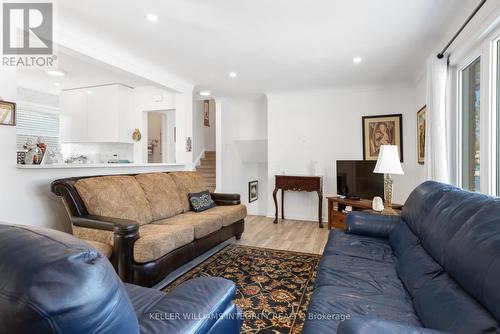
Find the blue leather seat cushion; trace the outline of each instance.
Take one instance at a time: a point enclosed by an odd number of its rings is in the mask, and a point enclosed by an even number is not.
[[[413,245],[408,247],[408,250],[404,252],[398,257],[396,269],[400,278],[411,296],[415,296],[417,290],[423,286],[427,282],[443,272],[443,268],[436,262],[429,255],[420,245]]]
[[[395,263],[393,252],[389,244],[387,239],[345,234],[343,231],[335,230],[330,233],[329,238],[324,250],[323,255],[325,256],[333,254],[341,254],[343,255],[357,257],[379,262]]]
[[[443,331],[460,334],[481,333],[500,333],[498,322],[474,299],[465,292],[448,274],[444,273],[429,281],[421,288],[417,292],[414,299],[415,308],[418,315],[424,326]]]
[[[357,289],[361,295],[387,295],[396,298],[405,299],[408,304],[412,301],[408,298],[404,287],[398,277],[393,263],[376,262],[358,257],[339,255],[329,255],[323,257],[320,264],[321,269],[318,273],[316,280],[316,287],[327,286],[345,287],[351,289]]]

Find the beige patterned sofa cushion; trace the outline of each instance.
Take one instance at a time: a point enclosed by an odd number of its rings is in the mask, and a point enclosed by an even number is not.
[[[114,231],[109,231],[90,228],[81,227],[73,225],[72,229],[73,231],[73,235],[80,239],[88,241],[93,241],[102,243],[107,244],[112,246],[114,243]]]
[[[146,224],[152,221],[151,209],[149,203],[143,190],[137,180],[132,176],[106,176],[102,177],[96,177],[81,179],[76,182],[75,186],[86,207],[89,214],[116,218],[127,219],[135,221],[142,225]]]
[[[83,240],[87,243],[93,248],[97,250],[103,255],[109,259],[110,257],[111,259],[112,251],[112,246],[108,244],[100,242],[87,240]]]
[[[190,193],[200,192],[205,190],[204,183],[202,178],[200,174],[196,172],[174,172],[169,174],[172,178],[176,184],[180,194],[184,213],[185,212],[191,211],[191,208],[188,196],[189,192]]]
[[[201,216],[206,215],[213,215],[218,216],[222,218],[222,226],[226,227],[240,220],[244,219],[247,215],[247,209],[245,205],[239,204],[240,205],[218,206],[196,214]]]
[[[139,233],[140,237],[134,244],[134,248],[133,252],[135,262],[142,263],[153,261],[178,248],[190,243],[194,240],[194,230],[192,226],[176,225],[161,225],[149,224],[139,227]]]
[[[152,222],[152,224],[167,225],[173,225],[192,226],[194,229],[194,238],[199,239],[203,237],[221,229],[222,227],[222,218],[216,215],[200,215],[194,212],[187,212],[170,218],[156,221]]]
[[[171,217],[179,214],[183,212],[183,206],[175,183],[170,175],[165,173],[150,173],[146,174],[141,174],[134,176],[141,186],[150,205],[151,209],[152,219],[157,220]]]

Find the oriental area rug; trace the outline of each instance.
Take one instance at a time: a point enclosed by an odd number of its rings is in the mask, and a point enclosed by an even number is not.
[[[233,281],[238,289],[233,302],[243,310],[244,320],[241,333],[257,334],[266,333],[285,333],[296,334],[301,332],[306,315],[308,306],[314,287],[318,265],[321,257],[320,255],[236,245],[229,245],[200,264],[175,280],[162,290],[167,292],[184,282],[190,279],[198,277],[221,277]]]

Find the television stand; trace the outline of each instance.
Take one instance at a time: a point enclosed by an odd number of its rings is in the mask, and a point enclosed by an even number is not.
[[[346,226],[345,221],[347,214],[343,212],[347,206],[351,206],[353,209],[353,211],[357,211],[372,210],[372,200],[362,199],[355,200],[347,198],[341,198],[336,196],[334,197],[327,197],[328,203],[328,229],[336,228],[345,230]],[[396,210],[401,210],[403,206],[398,204],[393,204],[392,207]]]
[[[346,196],[346,199],[351,200],[357,201],[361,200],[361,198],[357,196]]]

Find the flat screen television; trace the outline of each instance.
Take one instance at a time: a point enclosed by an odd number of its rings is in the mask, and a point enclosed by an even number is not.
[[[351,160],[337,160],[337,194],[352,198],[373,199],[373,197],[378,196],[383,198],[384,190],[384,178],[383,174],[377,174],[373,173],[377,161]]]

